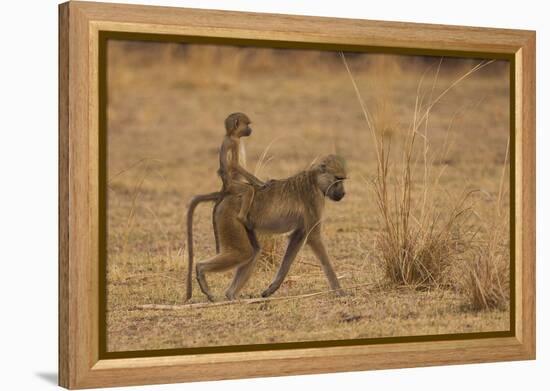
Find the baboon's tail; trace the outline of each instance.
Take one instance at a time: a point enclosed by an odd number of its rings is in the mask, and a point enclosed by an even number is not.
[[[203,202],[212,201],[217,201],[222,195],[221,191],[212,193],[194,196],[191,201],[188,208],[187,217],[187,231],[188,253],[188,269],[186,285],[186,300],[189,300],[192,296],[192,286],[193,264],[193,259],[194,255],[193,248],[193,231],[192,233],[193,217],[194,211],[197,205]]]
[[[212,223],[213,231],[215,242],[216,254],[220,254],[220,247],[216,217],[217,208],[220,203],[222,199],[223,198],[219,198],[215,203],[212,212]]]

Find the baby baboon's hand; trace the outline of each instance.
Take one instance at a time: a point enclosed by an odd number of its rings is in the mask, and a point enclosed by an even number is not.
[[[268,180],[264,183],[264,184],[260,186],[260,190],[262,190],[267,188],[271,186],[275,181],[276,180],[270,179]]]

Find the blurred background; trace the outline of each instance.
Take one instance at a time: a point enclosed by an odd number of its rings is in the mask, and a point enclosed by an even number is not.
[[[487,258],[489,272],[481,276],[489,286],[508,282],[508,219],[494,211],[508,209],[509,63],[504,61],[346,52],[347,70],[339,52],[112,40],[108,41],[108,263],[108,337],[109,351],[309,340],[507,330],[509,326],[507,286],[503,286],[496,305],[476,305],[476,278],[484,267],[479,260]],[[339,204],[328,203],[324,230],[330,255],[343,286],[374,284],[375,290],[356,290],[347,298],[330,301],[328,297],[268,306],[262,316],[269,314],[270,324],[259,322],[257,308],[233,306],[222,309],[163,312],[135,310],[136,303],[181,303],[186,265],[184,220],[188,201],[193,195],[219,190],[220,182],[216,172],[225,116],[232,112],[243,111],[252,119],[253,135],[246,140],[248,170],[263,179],[287,177],[307,167],[319,154],[338,153],[348,161],[347,197]],[[455,249],[441,257],[446,269],[428,288],[418,289],[418,281],[393,281],[388,270],[389,255],[381,248],[380,236],[385,230],[376,196],[381,142],[389,156],[391,195],[400,200],[404,154],[410,146],[412,181],[410,187],[413,207],[408,218],[421,220],[421,204],[430,204],[432,219],[453,209],[464,192],[475,191],[467,223],[444,233],[452,238],[445,246],[476,246],[476,255]],[[326,289],[324,277],[308,248],[303,250],[278,295],[295,295]],[[263,238],[264,250],[257,272],[243,291],[244,296],[258,296],[273,276],[284,249],[284,238]],[[196,258],[202,260],[215,254],[210,222],[211,207],[200,207],[195,218]],[[211,277],[211,285],[221,298],[233,275],[229,273]],[[496,239],[489,234],[497,222],[502,232]],[[438,184],[425,194],[427,179]],[[371,126],[367,123],[360,100],[370,115]],[[193,300],[204,300],[196,286]],[[493,252],[497,252],[499,266],[494,268]],[[411,147],[411,128],[417,139]],[[242,331],[253,327],[254,335]]]

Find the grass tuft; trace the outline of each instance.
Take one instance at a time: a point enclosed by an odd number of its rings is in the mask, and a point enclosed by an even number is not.
[[[473,246],[473,253],[472,262],[466,264],[466,277],[464,287],[470,305],[473,310],[507,309],[509,303],[510,281],[510,249],[508,225],[509,209],[504,203],[505,189],[505,176],[507,165],[509,144],[508,143],[503,165],[498,194],[494,203],[495,208],[492,217],[487,219],[488,223],[482,225],[483,234],[487,238],[479,242],[477,246]]]
[[[386,109],[374,117],[367,109],[345,57],[341,54],[346,69],[354,87],[367,126],[371,131],[376,151],[377,162],[375,178],[373,184],[381,228],[376,238],[378,257],[382,262],[387,278],[391,284],[418,287],[433,287],[446,283],[447,270],[462,259],[471,237],[468,233],[468,222],[472,214],[472,192],[464,191],[443,208],[438,203],[443,191],[440,185],[440,179],[446,165],[434,171],[434,162],[446,153],[446,146],[439,155],[431,147],[429,133],[429,122],[431,110],[448,92],[471,74],[492,62],[481,62],[465,73],[434,98],[434,93],[441,65],[441,61],[434,73],[432,85],[427,93],[422,93],[422,85],[426,72],[422,76],[418,84],[412,121],[404,135],[403,147],[394,154],[391,150],[391,141],[395,134],[395,126],[388,126],[388,118],[383,118],[387,112],[387,105],[378,105]],[[415,174],[422,178],[418,181]]]

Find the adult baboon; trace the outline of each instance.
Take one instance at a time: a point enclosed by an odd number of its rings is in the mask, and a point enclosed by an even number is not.
[[[343,181],[346,177],[346,169],[343,159],[334,155],[328,155],[323,158],[306,170],[286,179],[269,181],[265,187],[257,190],[248,217],[252,229],[248,229],[235,218],[241,207],[238,196],[226,195],[218,205],[215,215],[220,243],[220,253],[209,259],[196,263],[196,276],[202,291],[209,300],[213,300],[204,273],[221,271],[236,268],[234,279],[226,292],[226,297],[231,301],[248,280],[260,250],[254,231],[283,234],[290,233],[288,245],[278,272],[269,286],[261,295],[267,297],[278,289],[286,276],[298,252],[305,242],[309,245],[319,260],[332,290],[341,290],[340,285],[332,267],[321,234],[321,229],[325,197],[338,202],[345,196]],[[201,201],[219,199],[219,193],[211,193],[191,207],[188,213],[188,247],[189,251],[187,285],[187,299],[191,298],[192,290],[193,255],[192,240],[192,216],[194,207]]]

